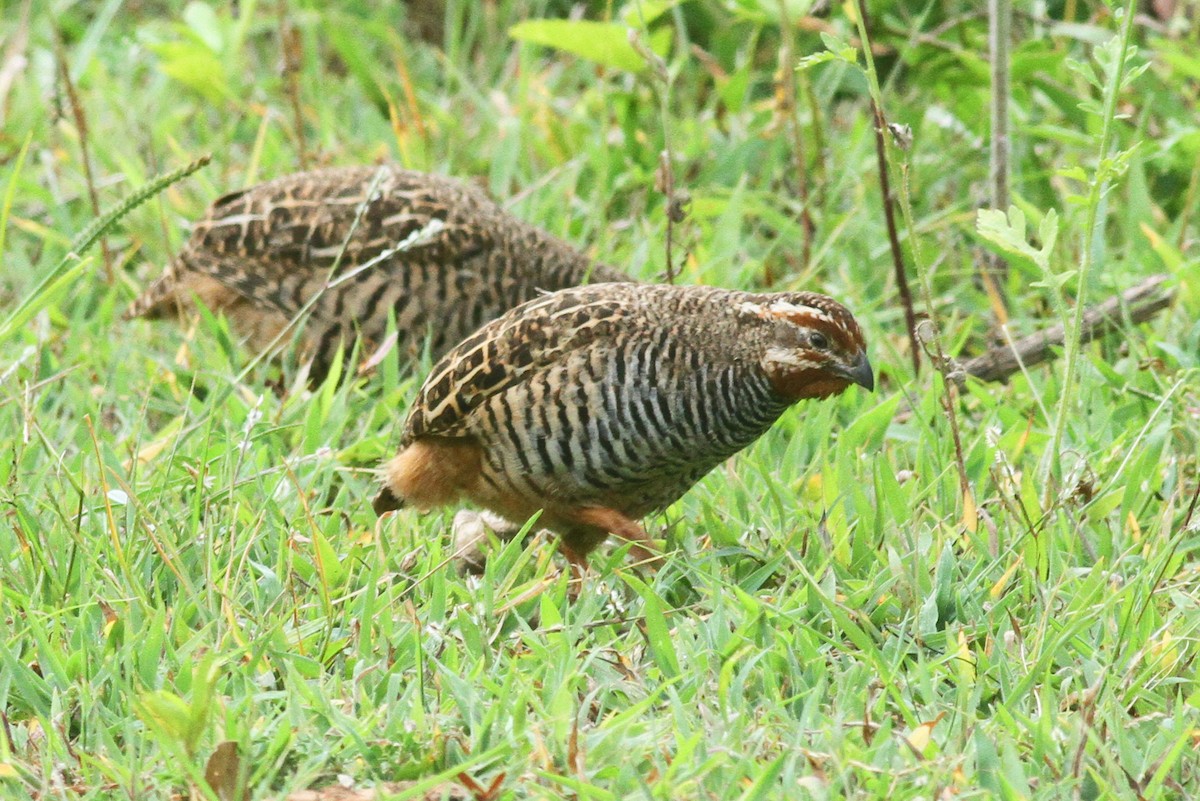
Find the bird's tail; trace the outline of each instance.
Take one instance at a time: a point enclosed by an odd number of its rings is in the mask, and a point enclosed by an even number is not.
[[[376,514],[381,515],[387,512],[399,510],[404,507],[404,500],[396,495],[389,487],[385,485],[378,494],[374,500],[373,505],[373,509]]]
[[[158,319],[176,311],[180,300],[176,291],[178,279],[178,260],[171,260],[167,265],[162,274],[139,294],[122,313],[122,320],[128,320],[141,317],[149,319]]]

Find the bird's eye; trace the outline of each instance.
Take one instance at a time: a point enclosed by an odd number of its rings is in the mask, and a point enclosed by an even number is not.
[[[829,343],[826,336],[818,332],[813,332],[810,336],[810,342],[811,346],[819,350],[823,350],[828,348]]]

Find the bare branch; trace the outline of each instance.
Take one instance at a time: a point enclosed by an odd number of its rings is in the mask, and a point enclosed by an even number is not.
[[[1081,333],[1081,342],[1087,342],[1120,329],[1122,323],[1137,324],[1148,320],[1170,304],[1175,294],[1174,288],[1164,286],[1169,279],[1167,274],[1157,274],[1143,281],[1120,295],[1112,297],[1084,312]],[[1039,364],[1055,357],[1055,350],[1064,344],[1065,338],[1063,325],[1056,325],[1007,344],[994,347],[980,355],[963,362],[961,366],[964,373],[986,381],[1002,381],[1026,367]]]

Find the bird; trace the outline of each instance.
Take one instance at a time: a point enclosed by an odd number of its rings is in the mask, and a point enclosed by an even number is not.
[[[307,306],[310,314],[301,334],[301,350],[311,360],[310,379],[320,383],[337,354],[350,348],[359,335],[372,347],[384,343],[390,319],[394,318],[401,357],[415,363],[427,346],[433,360],[488,321],[537,294],[591,282],[634,280],[623,272],[592,260],[572,245],[505,211],[481,189],[463,180],[386,165],[327,168],[288,175],[219,197],[160,276],[124,312],[125,319],[178,317],[193,311],[193,298],[227,317],[233,330],[253,349],[261,352]]]
[[[801,400],[829,398],[856,384],[872,392],[875,382],[861,327],[847,308],[828,296],[811,292],[755,293],[708,286],[611,283],[559,290],[517,306],[468,337],[435,363],[417,394],[404,424],[399,452],[382,467],[383,486],[373,504],[378,515],[407,506],[423,511],[467,501],[484,509],[483,517],[459,514],[455,520],[456,539],[470,541],[499,517],[512,533],[536,513],[539,525],[558,535],[558,549],[578,572],[585,572],[588,555],[610,535],[631,543],[630,555],[654,563],[661,559],[640,520],[669,506],[712,469],[762,436],[789,407]]]

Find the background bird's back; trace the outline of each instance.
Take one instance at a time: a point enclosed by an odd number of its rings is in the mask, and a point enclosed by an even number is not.
[[[427,345],[435,358],[486,322],[541,292],[592,282],[630,280],[623,272],[593,262],[571,245],[507,213],[478,188],[451,178],[383,166],[329,169],[291,175],[218,198],[161,277],[134,302],[125,316],[164,317],[188,309],[194,296],[214,310],[223,312],[252,348],[262,349],[300,312],[309,309],[303,337],[305,355],[312,357],[312,375],[319,380],[327,371],[336,353],[360,335],[368,345],[379,344],[386,335],[389,317],[394,316],[400,352],[411,359]]]

